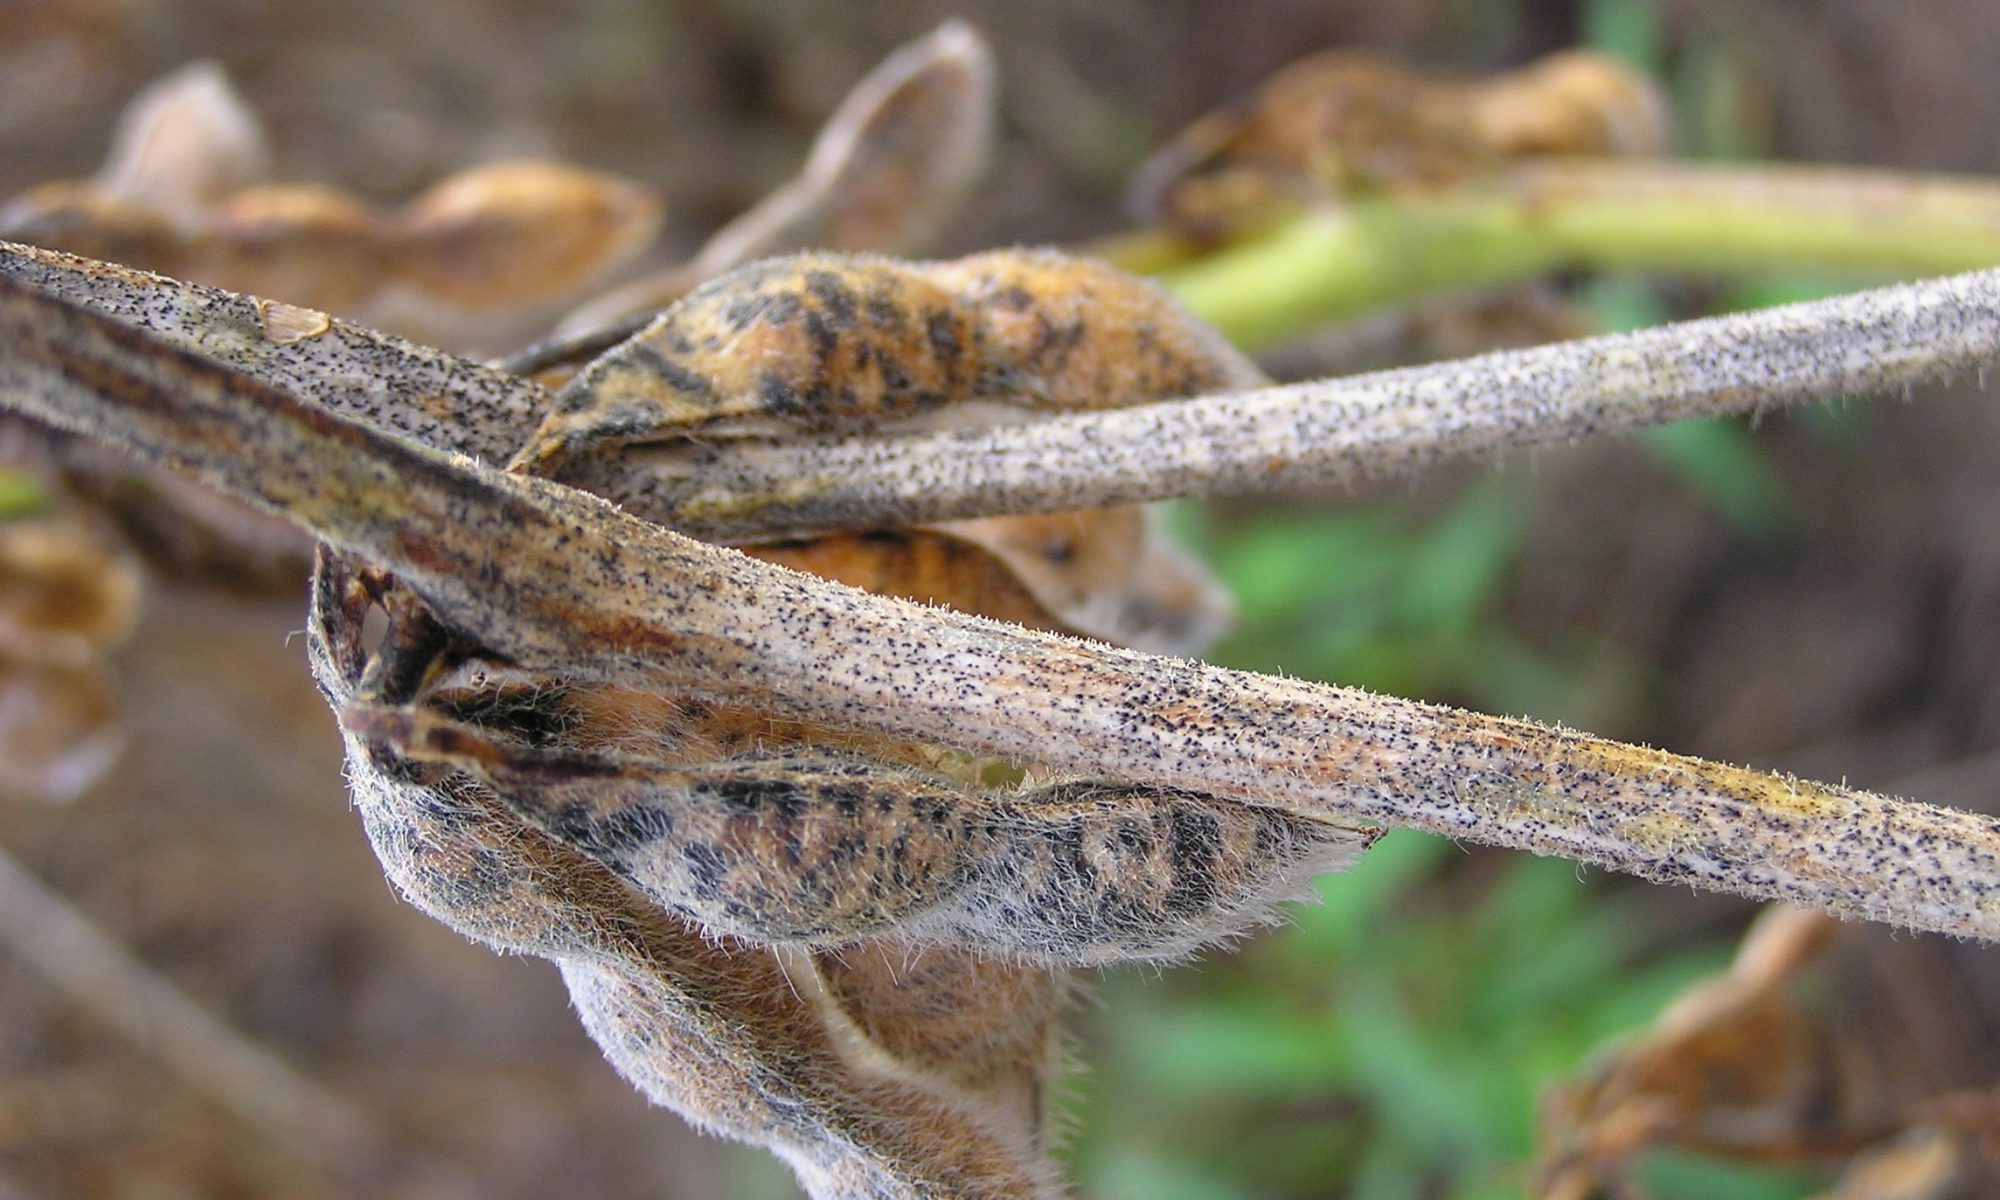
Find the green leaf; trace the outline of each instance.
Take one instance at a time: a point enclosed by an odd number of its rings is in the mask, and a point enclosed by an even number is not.
[[[1438,1167],[1492,1159],[1503,1137],[1490,1126],[1483,1098],[1466,1084],[1466,1063],[1447,1059],[1397,996],[1378,988],[1356,989],[1343,1027],[1347,1034],[1356,1080],[1374,1100],[1387,1133],[1422,1151],[1428,1161]]]
[[[1121,1029],[1121,1039],[1135,1048],[1135,1069],[1159,1092],[1209,1097],[1218,1092],[1237,1095],[1264,1093],[1287,1095],[1344,1078],[1346,1071],[1345,1040],[1330,1020],[1316,1014],[1305,1020],[1281,1009],[1275,1002],[1251,997],[1212,997],[1204,1003],[1157,1007]]]
[[[1662,64],[1659,5],[1657,0],[1591,0],[1583,15],[1583,43],[1590,48],[1621,59],[1647,72],[1657,74]]]
[[[1520,482],[1495,476],[1472,486],[1443,519],[1428,529],[1412,551],[1398,603],[1398,616],[1416,626],[1468,626],[1496,597],[1517,551],[1528,513]]]
[[[1372,513],[1269,517],[1230,529],[1226,541],[1215,547],[1210,560],[1234,594],[1245,625],[1267,622],[1338,602],[1366,591],[1394,570],[1399,553],[1398,540],[1385,521]]]
[[[51,507],[52,498],[40,480],[31,474],[10,468],[0,467],[0,520],[13,520],[42,514]]]
[[[1741,532],[1756,538],[1770,538],[1796,523],[1800,506],[1788,485],[1759,452],[1745,428],[1736,418],[1714,420],[1682,423],[1641,431],[1640,441],[1653,456],[1670,467],[1676,475]]]
[[[1632,1174],[1645,1193],[1657,1200],[1803,1200],[1825,1188],[1825,1179],[1793,1168],[1737,1163],[1687,1152],[1661,1150],[1645,1154],[1635,1162]]]
[[[1114,1200],[1249,1200],[1249,1193],[1240,1187],[1193,1164],[1131,1152],[1114,1151],[1106,1156],[1092,1173],[1091,1194]]]

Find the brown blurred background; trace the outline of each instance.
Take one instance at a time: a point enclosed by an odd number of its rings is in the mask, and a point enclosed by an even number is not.
[[[617,172],[661,189],[671,205],[661,259],[683,252],[795,170],[819,121],[882,54],[951,15],[967,16],[991,38],[1002,70],[1004,144],[989,180],[940,249],[1081,239],[1121,228],[1123,182],[1146,151],[1191,118],[1304,52],[1352,44],[1468,71],[1504,67],[1580,41],[1596,7],[1577,0],[1171,0],[1047,0],[851,5],[745,0],[288,4],[122,0],[0,0],[0,195],[94,170],[121,104],[153,77],[197,57],[217,59],[268,124],[282,179],[334,182],[385,200],[405,196],[457,167],[492,158],[543,155]],[[235,1027],[348,1099],[412,1152],[455,1162],[482,1197],[783,1195],[771,1171],[651,1110],[604,1066],[575,1024],[552,968],[474,949],[402,904],[383,882],[342,799],[331,721],[307,682],[295,606],[155,586],[140,637],[119,663],[131,742],[112,778],[68,807],[0,804],[0,844],[149,964]],[[1523,645],[1553,647],[1587,632],[1589,650],[1565,660],[1575,684],[1547,713],[1613,735],[1976,807],[1994,807],[2000,741],[2000,416],[1975,379],[1863,412],[1828,439],[1795,419],[1768,419],[1755,442],[1787,486],[1791,516],[1778,536],[1751,536],[1627,444],[1538,454],[1531,478],[1542,499],[1506,574],[1498,612]],[[2000,8],[1978,0],[1664,0],[1652,6],[1663,55],[1735,64],[1714,119],[1746,148],[1784,158],[2000,174],[2000,95],[1987,78],[2000,55]],[[338,1196],[363,1194],[222,1111],[0,949],[0,1197]],[[1725,930],[1743,905],[1663,895],[1675,925]],[[1482,466],[1423,481],[1412,503],[1456,495]],[[1432,699],[1480,702],[1448,686]],[[1698,282],[1668,302],[1699,303]]]

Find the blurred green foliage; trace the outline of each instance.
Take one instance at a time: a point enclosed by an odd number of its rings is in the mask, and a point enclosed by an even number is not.
[[[1237,631],[1212,657],[1232,665],[1342,683],[1404,696],[1457,701],[1505,712],[1567,717],[1573,685],[1565,664],[1523,643],[1497,611],[1524,533],[1539,506],[1536,483],[1518,472],[1478,479],[1440,512],[1426,512],[1414,501],[1378,501],[1334,511],[1300,513],[1271,511],[1229,519],[1196,512],[1182,522],[1202,556],[1216,568],[1240,606]]]
[[[1073,1161],[1085,1194],[1105,1200],[1233,1200],[1256,1197],[1354,1196],[1375,1200],[1482,1200],[1523,1195],[1538,1094],[1551,1079],[1577,1072],[1594,1049],[1644,1028],[1674,994],[1727,961],[1726,944],[1659,937],[1647,920],[1643,891],[1593,885],[1570,863],[1463,851],[1445,840],[1400,830],[1383,839],[1353,872],[1320,882],[1321,905],[1294,911],[1291,927],[1197,971],[1115,973],[1102,981],[1089,1032],[1091,1072],[1078,1081]],[[1532,646],[1510,627],[1501,607],[1526,534],[1543,510],[1541,487],[1522,471],[1478,476],[1449,501],[1392,496],[1322,512],[1179,511],[1176,526],[1222,575],[1240,604],[1240,629],[1213,657],[1225,663],[1501,711],[1588,722],[1575,666],[1619,657],[1581,631],[1568,646]],[[1657,0],[1593,0],[1583,22],[1591,45],[1663,72],[1699,155],[1736,158],[1755,151],[1762,131],[1746,127],[1744,63],[1724,38],[1663,64]],[[1738,533],[1756,543],[1782,537],[1801,519],[1800,504],[1741,419],[1650,430],[1637,444]],[[1794,1171],[1657,1151],[1638,1161],[1634,1179],[1654,1200],[1780,1200],[1812,1194],[1825,1181]],[[1651,282],[1625,277],[1589,281],[1578,301],[1606,331],[1656,324],[1673,315]],[[1812,280],[1777,280],[1733,287],[1715,297],[1719,308],[1756,307],[1834,291]],[[1807,422],[1829,445],[1851,442],[1855,416],[1828,408]],[[1626,665],[1627,685],[1637,687],[1643,667]]]
[[[1520,1195],[1538,1089],[1610,1037],[1644,1023],[1681,987],[1722,961],[1720,949],[1647,954],[1636,893],[1600,894],[1563,861],[1467,857],[1448,841],[1399,830],[1381,841],[1352,873],[1321,881],[1322,905],[1297,910],[1293,929],[1259,940],[1224,966],[1156,980],[1125,972],[1104,981],[1076,1162],[1086,1193],[1101,1198],[1326,1196],[1483,1198]]]
[[[1086,1194],[1107,1199],[1307,1196],[1471,1200],[1522,1195],[1537,1096],[1550,1079],[1575,1072],[1594,1048],[1645,1026],[1673,994],[1727,960],[1726,944],[1659,939],[1645,917],[1645,891],[1594,886],[1573,863],[1463,851],[1444,839],[1399,830],[1381,841],[1353,872],[1320,882],[1321,905],[1294,911],[1292,927],[1199,970],[1109,976],[1089,1035],[1091,1071],[1081,1082],[1075,1164]],[[1478,477],[1442,509],[1413,496],[1371,500],[1328,512],[1178,512],[1178,525],[1221,574],[1240,602],[1240,631],[1212,657],[1233,665],[1553,718],[1579,704],[1573,661],[1606,652],[1587,638],[1553,652],[1524,643],[1499,611],[1527,527],[1541,508],[1537,482],[1519,471]],[[1800,1196],[1805,1182],[1787,1173],[1664,1154],[1643,1161],[1643,1178],[1656,1200]],[[1739,487],[1746,516],[1765,521],[1767,497]]]
[[[1370,1200],[1500,1200],[1524,1195],[1538,1095],[1552,1079],[1576,1074],[1594,1051],[1645,1028],[1676,993],[1727,963],[1728,943],[1672,936],[1648,918],[1646,890],[1601,883],[1568,862],[1464,850],[1445,839],[1399,830],[1382,839],[1351,873],[1319,881],[1317,904],[1288,911],[1289,926],[1191,970],[1117,970],[1096,981],[1083,1024],[1089,1065],[1070,1080],[1068,1157],[1083,1194],[1099,1200],[1214,1200],[1350,1196]],[[1587,725],[1601,708],[1607,662],[1614,690],[1641,691],[1648,671],[1582,630],[1558,645],[1533,644],[1511,627],[1503,607],[1527,532],[1544,516],[1544,489],[1529,472],[1500,470],[1475,477],[1454,495],[1391,495],[1321,511],[1175,508],[1174,528],[1221,576],[1239,604],[1238,631],[1210,657],[1228,665]],[[1655,72],[1667,86],[1686,157],[1736,159],[1760,155],[1768,138],[1748,60],[1723,27],[1666,48],[1658,0],[1590,0],[1581,11],[1584,43]],[[1761,544],[1784,538],[1803,520],[1802,506],[1742,418],[1646,430],[1634,444],[1744,539]],[[1815,1193],[1826,1181],[1797,1171],[1658,1150],[1637,1160],[1633,1181],[1653,1200],[1790,1200]],[[1640,328],[1688,314],[1645,278],[1612,275],[1579,283],[1575,303],[1604,332]],[[1734,283],[1703,293],[1709,311],[1753,308],[1833,294],[1849,284],[1792,277]],[[1481,45],[1505,44],[1521,25],[1519,6],[1461,0],[1457,24]],[[1834,404],[1797,418],[1827,448],[1858,453],[1868,413]],[[790,1194],[778,1167],[745,1150],[731,1192],[745,1200]],[[1107,150],[1125,132],[1106,124],[1083,157],[1122,163],[1134,155]],[[1598,681],[1578,682],[1587,661]]]
[[[10,468],[0,468],[0,521],[40,515],[51,507],[52,500],[42,482],[30,473]]]

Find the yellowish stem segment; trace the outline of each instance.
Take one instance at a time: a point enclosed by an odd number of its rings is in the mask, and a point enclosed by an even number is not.
[[[1163,265],[1162,279],[1196,314],[1248,349],[1280,342],[1326,324],[1437,293],[1498,285],[1565,268],[1740,274],[1785,270],[1868,278],[1915,278],[2000,264],[2000,182],[1836,168],[1773,166],[1756,167],[1594,161],[1533,163],[1491,180],[1432,196],[1375,197],[1299,218],[1263,237],[1178,266],[1160,246],[1145,242],[1147,265]]]

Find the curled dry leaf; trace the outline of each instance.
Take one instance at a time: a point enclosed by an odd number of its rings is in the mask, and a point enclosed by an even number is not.
[[[1356,192],[1425,190],[1448,186],[1520,159],[1536,157],[1653,155],[1665,151],[1668,138],[1665,104],[1653,83],[1615,61],[1584,51],[1563,52],[1511,72],[1480,79],[1441,78],[1363,52],[1339,50],[1308,57],[1281,70],[1250,96],[1197,122],[1149,159],[1136,176],[1131,199],[1135,212],[1197,240],[1216,239],[1266,220],[1287,205],[1334,202]]]
[[[990,152],[995,102],[995,66],[985,39],[968,23],[953,18],[922,38],[896,50],[856,85],[820,130],[801,175],[716,233],[690,264],[702,273],[716,274],[757,258],[812,249],[907,253],[931,239],[985,169]]]
[[[705,280],[759,258],[810,250],[904,254],[924,250],[986,167],[991,151],[996,93],[994,62],[983,37],[970,24],[953,18],[925,37],[899,48],[859,82],[822,127],[801,174],[715,233],[688,263],[636,281],[593,300],[562,322],[564,333],[584,333],[668,306]]]
[[[1869,927],[1842,925],[1820,912],[1773,907],[1752,927],[1730,969],[1687,990],[1642,1037],[1550,1092],[1541,1118],[1538,1196],[1551,1200],[1584,1200],[1618,1184],[1640,1152],[1672,1146],[1749,1161],[1825,1166],[1856,1160],[1834,1197],[1925,1200],[1985,1193],[1961,1190],[1975,1177],[1989,1189],[2000,1177],[2000,1162],[1982,1161],[1981,1146],[2000,1136],[2000,1099],[1990,1089],[1996,1061],[1987,1031],[1991,986],[1974,952],[1935,942],[1898,942]]]

